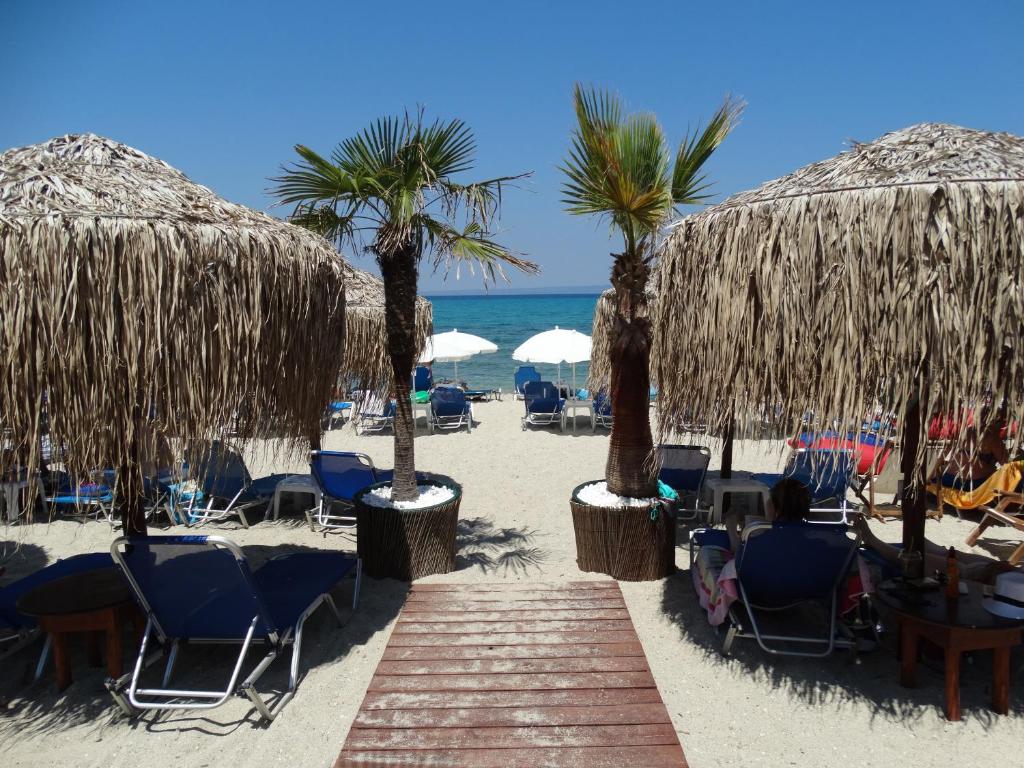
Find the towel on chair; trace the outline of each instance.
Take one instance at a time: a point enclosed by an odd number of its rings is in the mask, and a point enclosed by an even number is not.
[[[937,483],[928,483],[927,490],[945,503],[962,510],[974,509],[991,504],[1000,492],[1007,493],[1015,491],[1024,477],[1024,461],[1014,461],[1001,466],[989,477],[971,490],[949,488]]]

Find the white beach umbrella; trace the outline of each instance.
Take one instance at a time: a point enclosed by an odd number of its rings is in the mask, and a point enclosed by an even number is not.
[[[562,329],[556,326],[553,330],[542,332],[528,339],[513,352],[513,359],[523,362],[554,364],[558,365],[558,375],[560,379],[560,366],[563,362],[573,364],[573,389],[576,390],[575,369],[576,362],[590,361],[592,342],[591,337],[572,329]]]
[[[455,377],[458,378],[457,367],[458,361],[465,360],[476,354],[494,353],[498,348],[495,344],[481,337],[453,329],[452,331],[436,334],[429,338],[424,350],[419,359],[420,362],[455,362]]]

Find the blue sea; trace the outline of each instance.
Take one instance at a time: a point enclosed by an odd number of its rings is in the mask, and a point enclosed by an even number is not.
[[[513,372],[519,364],[511,358],[513,350],[534,334],[557,327],[576,330],[592,336],[592,322],[598,295],[569,294],[521,295],[502,294],[485,296],[428,296],[433,305],[434,333],[441,333],[455,329],[480,336],[498,345],[496,353],[478,355],[458,363],[458,378],[473,388],[499,388],[507,392],[513,388]],[[454,363],[435,363],[433,367],[435,379],[454,378]],[[588,364],[576,364],[576,379],[579,387],[584,387],[588,372]],[[538,371],[546,378],[555,379],[558,366],[535,364]],[[562,364],[562,379],[572,382],[572,365]]]

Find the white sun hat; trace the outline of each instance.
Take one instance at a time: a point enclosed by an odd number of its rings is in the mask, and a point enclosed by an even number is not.
[[[1012,619],[1024,620],[1024,573],[1017,571],[998,574],[995,583],[993,597],[983,599],[983,606],[991,613],[1005,618]]]

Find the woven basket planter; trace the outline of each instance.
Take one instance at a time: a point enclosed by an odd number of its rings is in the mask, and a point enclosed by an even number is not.
[[[357,550],[366,574],[375,578],[391,577],[408,581],[433,574],[451,572],[455,567],[456,532],[462,490],[458,484],[451,482],[420,481],[422,483],[454,489],[455,496],[444,503],[424,508],[407,510],[376,507],[366,504],[362,498],[373,489],[390,485],[390,481],[366,487],[354,499],[357,521]]]
[[[570,499],[576,543],[578,568],[583,571],[604,573],[618,580],[633,581],[657,580],[672,574],[675,570],[676,520],[674,511],[669,512],[660,504],[654,513],[649,507],[603,507],[590,505],[578,499],[580,489],[596,481],[588,481],[575,488]]]

